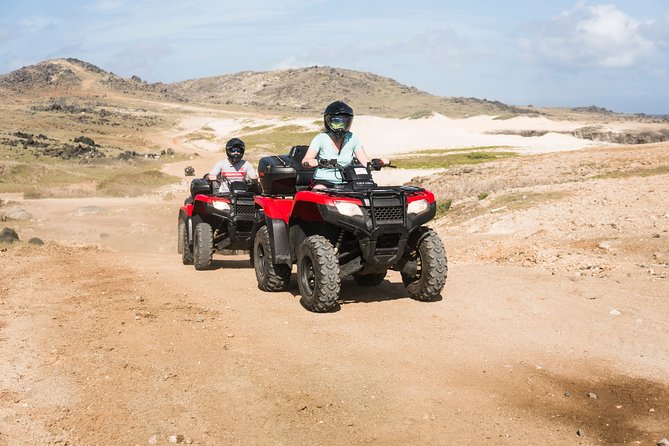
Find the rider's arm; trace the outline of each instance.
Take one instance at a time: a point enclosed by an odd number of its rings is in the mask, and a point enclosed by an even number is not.
[[[366,166],[371,160],[367,154],[362,146],[355,151],[355,155],[360,162],[363,166]]]
[[[211,181],[215,181],[216,180],[218,175],[220,174],[222,169],[221,170],[220,162],[217,162],[213,167],[207,176],[207,179]]]
[[[246,161],[245,172],[245,180],[254,180],[258,179],[258,175],[256,171],[250,162]]]
[[[317,167],[319,163],[317,159],[318,152],[315,148],[310,147],[307,151],[302,161],[302,167]]]
[[[363,147],[360,147],[355,151],[355,155],[362,165],[365,166],[370,162],[371,162],[371,158],[367,155]],[[390,165],[390,160],[387,158],[381,158],[382,163],[386,166]]]

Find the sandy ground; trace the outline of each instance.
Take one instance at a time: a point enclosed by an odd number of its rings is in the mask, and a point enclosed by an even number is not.
[[[177,209],[186,194],[187,180],[150,196],[130,199],[88,199],[30,200],[3,195],[3,210],[22,208],[32,217],[3,223],[17,230],[22,242],[0,246],[0,445],[193,444],[205,445],[420,444],[545,444],[568,445],[630,444],[651,445],[669,435],[669,332],[667,325],[669,290],[669,178],[668,174],[529,186],[522,193],[560,192],[555,199],[520,208],[496,209],[458,221],[443,219],[433,223],[445,243],[449,257],[449,276],[441,300],[430,304],[410,300],[396,272],[375,288],[362,288],[344,279],[340,311],[327,314],[311,314],[301,307],[294,277],[288,292],[271,294],[259,291],[247,255],[216,256],[213,270],[200,272],[182,264],[176,252]],[[564,164],[569,152],[526,159],[537,176]],[[597,152],[578,151],[588,155],[575,164],[602,162]],[[25,243],[32,236],[46,240],[43,247]],[[196,169],[207,169],[211,160],[201,157]],[[620,147],[634,160],[636,148]],[[169,168],[182,172],[184,163]]]

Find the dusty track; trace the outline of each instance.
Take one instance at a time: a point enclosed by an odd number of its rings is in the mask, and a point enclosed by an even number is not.
[[[561,444],[652,444],[669,435],[669,332],[666,325],[669,290],[665,254],[669,225],[668,178],[667,174],[642,179],[602,180],[574,186],[564,198],[527,209],[493,213],[459,225],[437,224],[450,256],[449,277],[441,302],[421,303],[408,298],[398,274],[391,274],[382,285],[366,290],[345,279],[339,312],[315,315],[301,308],[294,278],[289,292],[273,294],[259,292],[246,256],[216,257],[214,270],[198,272],[182,264],[176,252],[176,211],[185,191],[135,199],[46,200],[20,201],[16,204],[34,214],[31,221],[12,222],[23,241],[35,235],[47,241],[46,246],[8,245],[0,254],[0,445],[170,444],[170,438],[192,444]],[[596,243],[613,235],[593,229],[637,214],[640,220],[623,227],[612,250],[599,252]],[[603,270],[582,269],[554,253],[563,249],[582,257],[586,251]],[[613,205],[603,212],[590,201],[608,196]],[[90,213],[81,212],[84,206],[99,206]]]

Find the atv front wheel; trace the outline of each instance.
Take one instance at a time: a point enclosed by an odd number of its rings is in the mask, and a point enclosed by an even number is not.
[[[255,269],[258,286],[261,290],[272,292],[285,291],[288,287],[292,268],[284,264],[274,264],[272,261],[272,250],[268,230],[266,226],[262,226],[257,232],[254,240],[254,244],[251,256]]]
[[[195,226],[194,235],[193,249],[194,265],[196,270],[203,270],[207,269],[211,266],[213,253],[213,231],[211,225],[204,222],[200,222]]]
[[[193,265],[193,254],[192,249],[188,241],[188,230],[187,225],[185,220],[180,218],[178,225],[178,253],[182,255],[182,263],[185,265]]]
[[[299,248],[297,268],[298,284],[302,303],[305,308],[314,312],[329,312],[335,307],[339,294],[341,281],[339,276],[340,270],[336,255],[333,246],[324,236],[314,235],[305,239]]]
[[[382,271],[384,272],[378,273],[367,274],[363,275],[358,273],[354,273],[353,276],[354,280],[360,285],[365,286],[375,286],[381,284],[386,277],[387,271]]]
[[[440,238],[435,232],[428,228],[421,228],[417,234],[418,246],[409,246],[413,251],[411,260],[416,263],[416,269],[415,274],[401,273],[402,280],[408,291],[411,298],[421,301],[433,301],[438,299],[444,286],[447,275],[447,260],[444,246]]]

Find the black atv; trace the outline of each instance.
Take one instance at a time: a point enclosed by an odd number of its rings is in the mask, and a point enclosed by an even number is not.
[[[232,181],[219,176],[217,181],[209,181],[206,175],[202,178],[192,179],[190,187],[190,195],[179,210],[178,223],[178,253],[182,255],[182,262],[187,265],[193,264],[198,271],[210,268],[214,251],[222,253],[226,250],[248,250],[251,254],[251,264],[253,264],[252,251],[253,238],[257,230],[258,222],[254,198],[259,191],[257,182]],[[221,180],[227,183],[229,192],[218,193]]]
[[[447,275],[447,261],[443,244],[436,232],[422,225],[434,218],[436,211],[434,194],[422,188],[405,186],[379,187],[373,180],[370,170],[385,167],[377,158],[368,167],[354,163],[343,168],[334,162],[322,161],[321,167],[337,168],[345,183],[328,185],[327,189],[311,190],[313,170],[300,166],[307,146],[292,147],[290,154],[262,158],[258,166],[263,193],[254,198],[263,218],[254,241],[255,270],[259,288],[268,291],[279,291],[287,289],[293,264],[297,264],[297,278],[302,303],[309,311],[326,312],[335,308],[339,295],[341,278],[352,275],[357,283],[364,286],[373,286],[382,283],[389,269],[400,270],[403,282],[412,298],[422,301],[431,301],[439,298]]]

